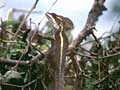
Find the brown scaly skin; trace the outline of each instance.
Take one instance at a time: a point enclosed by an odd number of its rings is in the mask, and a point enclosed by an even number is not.
[[[72,30],[74,27],[73,23],[69,18],[61,16],[62,15],[58,15],[54,13],[46,13],[46,15],[48,19],[53,26],[53,28],[57,29],[56,28],[55,25],[54,27],[55,21],[54,23],[52,19],[53,17],[56,22],[58,26],[59,24],[60,26],[61,21],[63,24],[64,30]],[[51,17],[52,17],[52,18],[51,19]]]
[[[68,41],[67,37],[65,33],[66,30],[70,30],[74,28],[74,26],[72,22],[69,18],[61,16],[62,15],[58,15],[54,13],[46,13],[46,15],[49,21],[53,27],[54,29],[55,34],[54,36],[55,38],[53,44],[51,48],[52,51],[51,52],[53,56],[53,61],[51,62],[54,62],[55,66],[56,66],[54,74],[55,77],[54,90],[64,90],[64,74],[65,64],[66,56],[68,45]]]

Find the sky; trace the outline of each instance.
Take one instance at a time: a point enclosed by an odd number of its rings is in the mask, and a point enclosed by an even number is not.
[[[58,14],[62,15],[66,17],[69,17],[73,22],[75,26],[74,30],[72,31],[74,38],[75,38],[82,29],[84,26],[85,25],[88,14],[93,4],[94,0],[58,0],[58,2],[54,5],[50,11],[50,12],[54,12]],[[3,3],[4,4],[6,5],[2,8],[0,8],[0,17],[5,20],[7,16],[8,9],[12,8],[25,9],[30,10],[30,9],[34,3],[36,1],[34,0],[0,0],[0,7]],[[106,0],[105,4],[108,9],[108,11],[104,12],[102,16],[100,17],[98,22],[97,23],[96,27],[98,31],[96,32],[95,33],[97,37],[101,36],[104,32],[106,32],[110,31],[111,28],[113,23],[115,22],[113,22],[115,18],[116,17],[111,18],[109,17],[110,11],[110,6],[112,2],[112,0]],[[38,4],[35,10],[40,11],[46,12],[48,9],[52,4],[55,0],[39,0]],[[44,15],[44,13],[39,13],[41,14],[34,14],[30,15],[29,19],[30,18],[32,18],[32,22],[33,21],[36,23],[40,22],[42,18]],[[15,16],[18,16],[16,13]]]

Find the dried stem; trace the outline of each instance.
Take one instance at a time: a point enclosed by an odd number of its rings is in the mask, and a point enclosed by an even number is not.
[[[21,28],[29,16],[36,7],[37,4],[39,0],[36,0],[33,6],[30,10],[26,16],[22,21],[17,30],[13,39],[14,41],[16,39],[17,35],[21,29]]]

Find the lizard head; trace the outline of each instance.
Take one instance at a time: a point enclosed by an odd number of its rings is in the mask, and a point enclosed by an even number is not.
[[[64,30],[72,30],[74,27],[73,23],[69,18],[61,16],[62,15],[58,15],[54,13],[46,13],[46,15],[50,23],[52,24],[53,28],[58,29],[59,29],[62,24]]]

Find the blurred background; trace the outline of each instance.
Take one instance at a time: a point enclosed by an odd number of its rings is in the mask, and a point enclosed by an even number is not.
[[[89,12],[93,4],[94,0],[58,0],[56,4],[54,5],[50,11],[50,12],[54,12],[61,15],[68,17],[72,20],[75,26],[75,28],[72,32],[74,37],[75,38],[80,31],[84,26]],[[119,0],[106,0],[105,5],[106,6],[108,10],[105,12],[103,14],[99,19],[99,20],[96,27],[98,31],[95,32],[97,37],[100,37],[104,32],[108,32],[114,28],[116,28],[119,20],[120,10]],[[26,14],[26,11],[29,11],[33,5],[35,1],[36,0],[4,0],[0,0],[0,18],[2,18],[4,20],[8,19],[8,14],[12,8],[17,9],[12,14],[13,19],[17,19],[22,13]],[[30,15],[28,19],[32,18],[32,21],[36,23],[36,24],[39,23],[44,15],[44,13],[52,4],[55,0],[39,0],[39,1],[35,10],[34,10],[35,12]],[[45,19],[43,22],[44,23]]]

